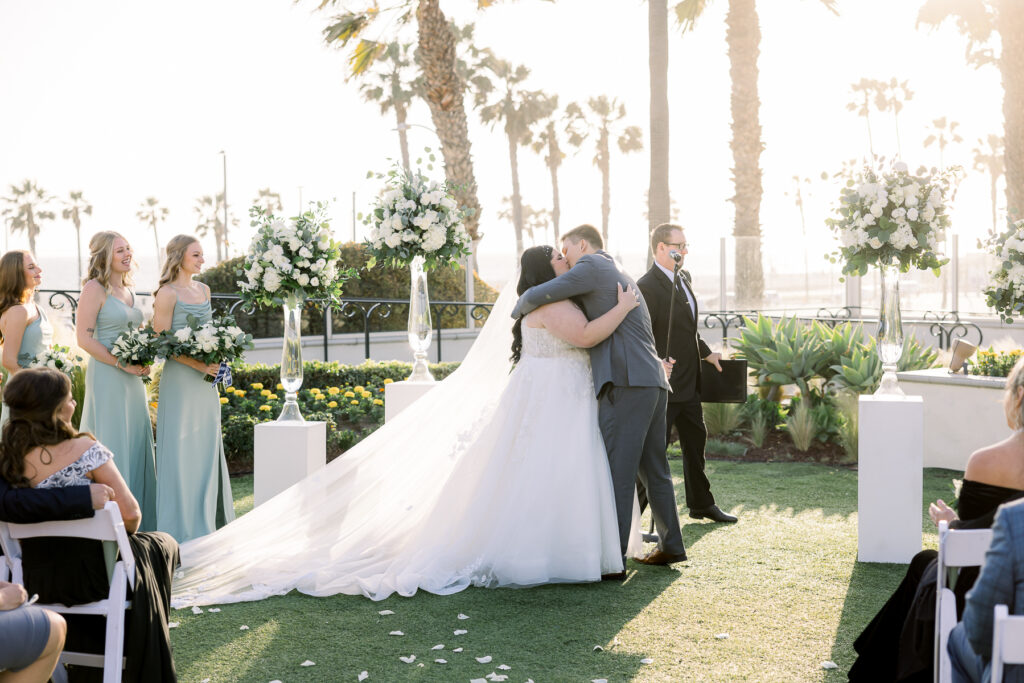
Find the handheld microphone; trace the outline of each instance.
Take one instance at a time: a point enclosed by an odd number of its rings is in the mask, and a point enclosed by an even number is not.
[[[669,251],[669,255],[676,263],[680,263],[682,260],[682,256],[680,252],[674,249]]]

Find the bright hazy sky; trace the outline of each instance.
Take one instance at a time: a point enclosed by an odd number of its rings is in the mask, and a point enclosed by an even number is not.
[[[194,229],[194,198],[221,191],[221,149],[228,153],[228,201],[240,218],[262,186],[281,192],[288,212],[298,210],[300,185],[304,201],[337,198],[333,225],[342,239],[352,239],[352,192],[363,211],[380,187],[365,172],[384,169],[399,154],[394,120],[360,98],[355,82],[346,82],[345,54],[322,44],[321,31],[330,14],[312,12],[317,3],[282,0],[182,0],[172,3],[0,0],[0,80],[5,96],[0,115],[0,188],[30,177],[58,196],[82,189],[96,208],[82,230],[116,229],[129,236],[141,258],[140,286],[156,278],[153,236],[134,217],[141,200],[155,195],[172,213],[160,228],[161,240]],[[810,266],[823,269],[822,255],[833,247],[823,220],[837,190],[817,177],[866,152],[864,120],[846,111],[852,83],[864,78],[909,80],[914,96],[899,116],[904,160],[912,167],[938,164],[938,147],[922,148],[928,122],[943,115],[959,122],[964,143],[946,151],[946,163],[962,163],[968,170],[954,210],[954,228],[969,247],[990,225],[987,177],[970,169],[975,140],[1001,131],[1002,92],[995,67],[973,70],[964,63],[964,43],[951,24],[936,32],[914,29],[919,2],[906,0],[841,0],[838,18],[814,0],[776,0],[758,3],[763,36],[759,61],[764,184],[762,217],[768,274],[803,266],[799,215],[790,195],[793,174],[814,178],[806,208]],[[639,0],[518,0],[477,12],[472,0],[445,0],[441,6],[452,18],[476,21],[478,44],[532,70],[530,87],[558,93],[562,104],[600,94],[617,97],[627,105],[627,122],[648,128],[647,5]],[[717,271],[719,239],[732,229],[729,81],[724,22],[727,0],[716,0],[691,35],[681,36],[673,19],[670,30],[671,189],[692,246],[688,266],[697,273]],[[514,265],[513,229],[495,217],[511,187],[505,138],[468,113],[482,210],[482,276],[501,281]],[[647,151],[612,158],[611,251],[639,264],[646,245]],[[565,163],[560,174],[563,229],[600,219],[600,177],[588,148]],[[520,159],[524,201],[537,208],[551,205],[548,175],[541,157],[523,149]],[[37,255],[44,268],[74,254],[74,230],[60,219],[45,226]],[[890,115],[872,116],[876,153],[895,155],[895,136]],[[72,285],[72,269],[52,267],[43,286]],[[411,128],[412,147],[439,146],[429,130]],[[427,106],[415,104],[409,122],[432,127]],[[395,27],[381,23],[368,37],[390,38]],[[249,241],[235,237],[236,250]],[[10,246],[26,243],[16,234]]]

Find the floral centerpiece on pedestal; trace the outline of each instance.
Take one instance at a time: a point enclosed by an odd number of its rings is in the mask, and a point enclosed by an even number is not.
[[[355,269],[341,267],[341,245],[332,238],[325,203],[318,203],[297,217],[287,219],[276,217],[259,207],[250,208],[251,225],[258,230],[251,241],[244,265],[237,271],[241,299],[251,306],[267,307],[277,305],[284,306],[284,345],[282,359],[281,380],[286,392],[286,401],[279,420],[303,421],[296,401],[296,394],[302,382],[301,337],[301,310],[307,299],[320,300],[331,306],[341,295],[345,280],[356,277]]]
[[[998,265],[989,272],[990,283],[983,291],[988,306],[995,309],[1003,321],[1009,324],[1013,322],[1013,316],[1019,314],[1024,308],[1024,219],[1015,222],[1009,221],[1006,230],[999,232],[991,231],[987,240],[979,241],[979,247],[984,249],[998,260]]]
[[[938,253],[950,223],[949,205],[959,173],[957,167],[930,174],[919,171],[915,176],[909,173],[906,164],[897,161],[888,172],[866,168],[856,177],[849,179],[842,190],[834,218],[827,219],[827,223],[840,240],[840,248],[828,257],[832,262],[843,261],[843,274],[865,275],[870,265],[878,267],[882,278],[882,296],[877,342],[885,372],[878,394],[902,394],[896,381],[895,369],[903,344],[899,303],[898,273],[914,268],[933,271],[937,277],[940,267],[949,261]]]
[[[454,265],[460,257],[468,255],[469,236],[463,223],[466,212],[458,207],[447,182],[441,183],[426,178],[422,173],[396,167],[388,173],[386,190],[378,197],[372,212],[366,220],[372,227],[364,245],[372,257],[367,267],[372,267],[378,261],[394,266],[410,267],[411,289],[408,334],[414,354],[414,365],[409,381],[434,381],[426,363],[426,356],[431,340],[432,332],[426,272],[439,265]]]

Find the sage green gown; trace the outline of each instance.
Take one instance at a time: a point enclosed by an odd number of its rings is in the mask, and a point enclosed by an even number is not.
[[[18,365],[23,368],[29,367],[38,354],[52,346],[53,329],[41,308],[35,306],[38,313],[37,318],[26,326],[21,342],[17,358]],[[0,413],[0,428],[7,423],[9,416],[9,408],[4,404]]]
[[[80,427],[82,431],[90,432],[114,454],[114,462],[142,510],[141,531],[156,531],[156,504],[157,492],[153,434],[146,391],[142,378],[90,357],[87,364],[85,394]],[[119,335],[130,327],[139,327],[143,321],[143,312],[135,306],[128,306],[112,295],[108,295],[97,315],[93,337],[109,350]]]
[[[157,518],[159,530],[169,533],[180,543],[211,533],[234,519],[232,496],[222,441],[219,392],[199,371],[169,358],[165,363],[160,380],[157,425]],[[213,317],[210,302],[192,304],[175,301],[170,331],[174,332],[186,326],[189,313],[206,323]]]

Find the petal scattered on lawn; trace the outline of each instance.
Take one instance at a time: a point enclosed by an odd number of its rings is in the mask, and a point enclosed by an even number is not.
[[[502,664],[497,667],[500,670],[506,671],[511,670],[511,667],[507,665],[503,664]]]
[[[591,683],[608,683],[607,679],[592,679]]]
[[[494,683],[508,680],[508,676],[499,674],[492,672],[485,677]]]
[[[459,653],[463,652],[463,648],[461,647],[457,648],[456,648],[452,651],[455,653]]]
[[[603,647],[599,645],[595,645],[593,648],[594,653],[595,652],[603,652],[604,648]]]
[[[386,609],[378,612],[378,614],[382,616],[392,615],[395,613],[391,610]]]
[[[300,666],[305,667],[315,666],[315,662],[314,662],[310,660],[306,660],[300,664]]]
[[[837,669],[838,665],[832,661],[825,661],[821,663],[821,668],[826,670]]]
[[[460,620],[465,620],[470,618],[469,616],[462,613],[460,613],[457,618]]]
[[[249,630],[249,626],[245,625],[241,625],[239,628],[240,631]]]
[[[474,658],[480,663],[488,663],[492,661],[492,656],[488,655],[486,656],[482,657],[478,657]]]
[[[440,650],[444,649],[444,645],[443,644],[439,644],[434,646],[430,649],[435,650]]]
[[[404,662],[408,664],[409,664],[413,663],[416,659],[416,657],[413,653],[413,655],[409,655],[408,657],[404,657],[400,656],[399,659]]]
[[[641,665],[642,664],[646,664],[645,665],[651,664],[654,662],[653,658],[644,658],[640,660]]]
[[[219,608],[211,608],[207,610],[210,613],[217,613],[221,612],[221,609]]]
[[[390,637],[391,636],[403,636],[405,635],[402,631],[398,630],[389,632]]]
[[[282,681],[278,679],[277,679],[270,681],[270,683],[282,683]]]
[[[168,624],[168,628],[171,629],[176,628],[180,626],[180,622],[169,622]]]
[[[471,678],[470,683],[488,683],[487,679],[485,678],[478,678],[476,679],[472,679]]]
[[[456,636],[461,635],[468,634],[468,630],[462,629],[457,629],[453,632]]]
[[[197,615],[203,613],[203,611],[200,607],[196,606],[193,606],[191,612],[192,610],[192,613]]]
[[[211,679],[209,678],[205,678],[200,681],[200,683],[210,683]]]
[[[730,634],[726,633],[720,633],[715,635],[716,640],[717,639],[728,639]]]
[[[369,675],[367,671],[363,671],[358,675],[357,680],[361,682],[365,680],[369,677]]]
[[[447,661],[444,659],[439,659],[434,659],[435,663],[442,664],[447,664]]]

